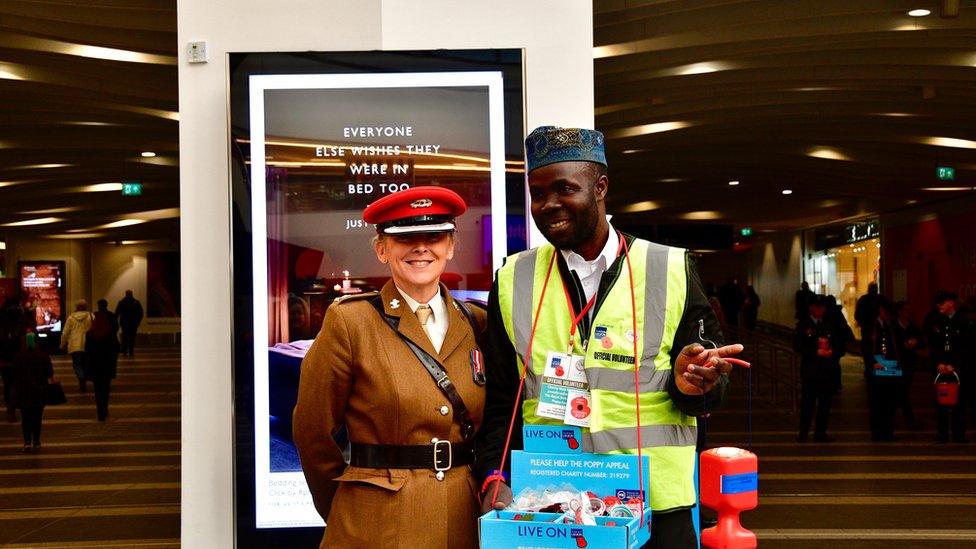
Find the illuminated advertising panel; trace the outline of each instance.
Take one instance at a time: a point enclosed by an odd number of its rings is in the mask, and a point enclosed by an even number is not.
[[[65,263],[61,261],[23,261],[18,263],[18,274],[21,305],[29,311],[39,337],[47,337],[52,334],[59,334],[62,330],[65,313],[65,288],[64,283]]]
[[[238,537],[254,534],[248,541],[303,534],[320,535],[323,522],[313,505],[291,436],[291,414],[296,400],[301,360],[319,330],[327,308],[337,296],[378,290],[389,277],[389,268],[377,261],[371,242],[376,230],[361,219],[365,206],[383,196],[423,184],[447,187],[464,197],[469,211],[458,219],[456,252],[442,280],[457,296],[485,298],[494,273],[506,255],[525,248],[525,220],[521,52],[517,50],[453,52],[353,52],[329,54],[233,54],[231,60],[235,305],[235,385],[237,389],[237,435]]]

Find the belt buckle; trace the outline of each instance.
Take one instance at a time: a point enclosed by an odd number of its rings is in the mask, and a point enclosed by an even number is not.
[[[446,440],[439,440],[433,444],[433,467],[435,471],[442,472],[451,469],[452,465],[452,449],[450,441]],[[438,457],[439,453],[444,452],[445,450],[447,454],[447,466],[440,466],[440,461]]]

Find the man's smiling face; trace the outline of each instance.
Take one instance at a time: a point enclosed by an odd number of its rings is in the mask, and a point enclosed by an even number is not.
[[[532,216],[540,232],[558,249],[573,250],[594,237],[599,220],[605,211],[604,200],[607,189],[607,179],[594,169],[595,165],[589,162],[559,162],[537,168],[529,173],[528,180]]]

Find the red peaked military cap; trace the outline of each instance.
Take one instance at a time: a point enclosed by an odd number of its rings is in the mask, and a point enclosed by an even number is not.
[[[430,232],[451,232],[455,230],[454,218],[466,212],[466,205],[463,199],[455,192],[442,187],[428,186],[421,186],[393,193],[377,200],[366,207],[363,213],[363,219],[368,223],[377,225],[377,232],[388,234],[406,234]]]

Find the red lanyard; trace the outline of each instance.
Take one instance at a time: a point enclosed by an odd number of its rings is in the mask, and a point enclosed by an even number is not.
[[[598,294],[595,292],[582,309],[579,314],[576,314],[566,283],[563,280],[563,287],[570,315],[573,319],[571,325],[568,343],[568,355],[573,352],[576,331],[579,323],[587,314],[594,305]],[[619,257],[621,252],[624,248],[624,240],[621,234],[617,231],[618,241],[618,248],[615,257]],[[547,279],[551,275],[552,264],[551,262]],[[556,253],[559,253],[557,249]]]

